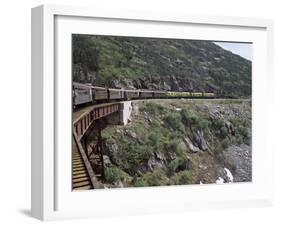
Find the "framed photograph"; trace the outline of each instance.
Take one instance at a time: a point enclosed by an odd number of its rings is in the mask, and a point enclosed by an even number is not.
[[[166,13],[112,11],[86,8],[45,5],[32,9],[32,216],[44,220],[168,212],[215,208],[262,206],[272,204],[272,151],[268,147],[266,136],[266,122],[270,105],[267,100],[271,92],[272,60],[272,40],[273,24],[271,20],[244,18],[186,15]]]

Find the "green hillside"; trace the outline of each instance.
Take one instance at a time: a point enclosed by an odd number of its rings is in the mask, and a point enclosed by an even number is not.
[[[97,86],[103,86],[119,88],[123,87],[126,88],[147,89],[160,90],[213,92],[224,95],[236,97],[245,97],[247,98],[251,96],[251,62],[241,57],[223,49],[210,41],[184,40],[145,38],[79,35],[73,35],[73,80],[79,82],[89,82]]]

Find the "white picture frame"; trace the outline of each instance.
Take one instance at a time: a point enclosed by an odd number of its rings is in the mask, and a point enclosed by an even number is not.
[[[274,151],[268,148],[266,137],[266,119],[271,108],[270,103],[266,101],[266,97],[271,94],[272,78],[273,46],[273,24],[271,20],[247,18],[175,14],[167,13],[139,12],[95,9],[79,7],[48,5],[44,5],[32,9],[32,187],[32,193],[31,210],[32,216],[42,220],[47,220],[94,217],[181,211],[214,208],[242,207],[271,205],[273,200],[272,156]],[[130,35],[155,36],[154,30],[158,31],[158,37],[192,38],[217,40],[222,39],[236,41],[252,41],[254,45],[253,76],[253,182],[245,184],[211,185],[201,186],[197,185],[127,189],[99,190],[85,192],[71,193],[68,182],[71,169],[66,156],[66,161],[62,161],[67,150],[61,151],[65,144],[66,150],[70,147],[69,141],[71,125],[67,125],[71,111],[64,121],[62,109],[71,109],[69,105],[70,87],[66,87],[62,93],[62,84],[69,81],[70,71],[71,55],[69,43],[66,39],[72,33]],[[235,33],[235,29],[242,32],[239,38],[239,32]],[[193,29],[192,35],[187,28]],[[179,30],[187,31],[182,35]],[[94,201],[96,205],[88,205]],[[59,59],[66,59],[65,63]],[[90,26],[95,31],[89,30]],[[134,30],[134,26],[140,28]],[[110,201],[112,205],[106,205]],[[262,156],[260,150],[264,151]],[[203,31],[208,29],[208,33]],[[65,98],[69,100],[64,102]],[[69,134],[64,136],[60,134]]]

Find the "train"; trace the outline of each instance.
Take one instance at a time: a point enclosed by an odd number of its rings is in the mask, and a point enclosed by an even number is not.
[[[157,98],[161,99],[162,98],[215,98],[215,94],[210,92],[206,93],[202,92],[183,92],[161,91],[151,90],[129,89],[123,89],[109,88],[94,86],[90,84],[84,84],[73,82],[72,89],[73,107],[74,109],[81,105],[92,103],[92,104],[97,103],[109,102],[113,101],[142,99]]]

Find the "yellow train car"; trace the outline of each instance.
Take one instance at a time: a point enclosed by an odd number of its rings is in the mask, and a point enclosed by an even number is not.
[[[211,98],[215,98],[215,94],[213,93],[203,93],[203,96],[206,97]]]
[[[167,92],[167,97],[172,97],[170,98],[175,97],[175,98],[178,97],[191,97],[192,96],[190,92]]]
[[[201,98],[199,97],[204,98],[214,98],[215,96],[215,94],[213,93],[194,92],[167,92],[166,96],[170,98]]]
[[[190,94],[192,94],[192,97],[203,97],[203,93],[201,92],[195,92]]]

